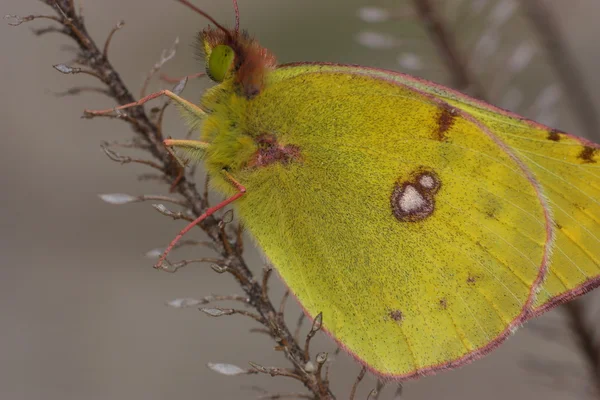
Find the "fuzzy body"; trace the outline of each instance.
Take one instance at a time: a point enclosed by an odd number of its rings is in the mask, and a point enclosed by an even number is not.
[[[210,143],[204,159],[215,188],[227,196],[236,191],[220,172],[225,169],[248,190],[235,205],[242,220],[309,314],[323,313],[324,328],[353,355],[381,376],[404,378],[462,364],[490,351],[529,316],[548,266],[549,278],[536,305],[538,311],[571,291],[597,284],[600,228],[599,181],[596,150],[582,153],[588,143],[506,115],[449,91],[439,94],[437,88],[399,74],[348,66],[300,64],[279,68],[265,75],[262,89],[252,97],[237,89],[235,80],[228,80],[206,92],[201,105],[209,114],[202,127],[202,140]],[[433,178],[440,180],[434,191],[424,191]],[[392,202],[405,209],[396,214]],[[571,201],[565,192],[578,193]],[[406,218],[406,212],[419,218]]]

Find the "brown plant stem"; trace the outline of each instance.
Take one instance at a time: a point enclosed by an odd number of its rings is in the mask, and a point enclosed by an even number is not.
[[[596,397],[600,399],[600,344],[595,338],[593,329],[591,329],[585,318],[585,306],[582,299],[576,299],[564,304],[563,308],[566,312],[569,326],[576,337],[576,342],[582,355],[585,360],[586,368],[588,369],[595,392]]]
[[[215,249],[227,262],[227,271],[233,275],[248,297],[250,306],[254,307],[264,325],[283,350],[287,359],[292,363],[293,368],[289,374],[297,377],[316,399],[334,399],[335,397],[327,386],[317,380],[315,374],[305,371],[305,365],[309,360],[267,296],[264,296],[262,285],[257,282],[241,254],[241,246],[227,247],[216,217],[212,216],[204,221],[202,228],[208,236]],[[58,16],[52,19],[63,25],[66,34],[77,43],[87,67],[97,75],[106,84],[110,95],[120,106],[136,101],[117,72],[89,34],[83,20],[76,10],[72,0],[40,0],[54,9]],[[143,107],[139,106],[128,110],[128,118],[123,118],[147,145],[147,149],[161,166],[164,173],[170,183],[180,178],[175,189],[186,201],[194,215],[199,216],[206,210],[206,201],[196,189],[196,185],[184,176],[179,177],[178,163],[173,159],[163,144],[158,126],[150,120]]]

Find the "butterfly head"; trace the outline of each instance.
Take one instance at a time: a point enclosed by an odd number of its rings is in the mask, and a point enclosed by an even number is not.
[[[219,83],[231,80],[238,87],[238,91],[247,98],[253,98],[261,92],[264,86],[266,75],[277,66],[275,58],[267,49],[260,46],[256,40],[252,38],[245,32],[237,32],[233,30],[226,31],[216,28],[208,28],[199,33],[199,38],[206,62],[207,75],[214,81]]]
[[[233,83],[240,94],[248,98],[253,98],[263,90],[267,74],[276,67],[276,59],[268,50],[260,46],[258,42],[249,36],[247,32],[239,30],[239,14],[236,0],[233,0],[236,17],[235,29],[228,29],[220,24],[209,15],[191,4],[186,0],[177,0],[181,3],[191,8],[209,20],[214,26],[205,29],[199,33],[198,38],[201,51],[206,62],[206,73],[214,81],[218,83],[228,82]]]

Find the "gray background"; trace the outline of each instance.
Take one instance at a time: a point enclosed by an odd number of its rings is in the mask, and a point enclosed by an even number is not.
[[[171,275],[152,270],[152,260],[143,257],[147,250],[165,245],[182,226],[156,213],[148,203],[113,207],[99,200],[97,194],[121,192],[135,194],[163,192],[164,187],[151,182],[138,182],[135,175],[146,170],[136,166],[121,166],[107,160],[99,148],[100,141],[130,138],[130,129],[119,121],[79,119],[83,108],[112,107],[111,100],[95,94],[58,98],[51,94],[75,85],[97,85],[90,76],[61,76],[50,65],[69,62],[74,56],[62,46],[71,42],[55,33],[37,39],[29,29],[47,25],[42,21],[13,28],[0,23],[0,76],[2,91],[0,114],[2,137],[0,212],[1,235],[0,248],[0,399],[217,399],[252,398],[260,394],[247,388],[253,384],[272,391],[294,392],[303,389],[293,381],[265,376],[224,377],[205,368],[206,362],[226,362],[244,366],[250,360],[269,366],[287,366],[268,338],[247,332],[255,324],[240,317],[212,319],[192,309],[178,311],[164,306],[164,302],[175,298],[240,292],[229,276],[215,274],[206,266],[193,266]],[[406,399],[534,398],[555,399],[584,397],[588,385],[578,357],[569,341],[559,312],[554,312],[521,330],[493,354],[463,368],[406,384],[404,394]],[[367,0],[304,0],[300,1],[240,0],[242,24],[285,62],[319,60],[396,68],[394,52],[377,52],[360,47],[352,38],[360,29],[369,28],[355,16],[358,7],[370,4]],[[83,2],[89,30],[100,44],[116,21],[125,18],[126,26],[115,36],[109,57],[136,94],[147,71],[178,35],[181,40],[178,55],[164,70],[176,76],[202,69],[190,46],[196,32],[207,23],[186,9],[167,0],[90,0]],[[598,52],[600,4],[595,0],[551,1],[552,5],[598,103],[600,59]],[[360,367],[341,354],[332,368],[332,388],[344,399]],[[27,14],[47,11],[37,1],[1,0],[0,14]],[[211,13],[217,20],[231,22],[233,17],[229,0],[195,2]],[[562,378],[551,380],[521,365],[529,359],[548,365],[559,361]],[[172,110],[168,113],[167,132],[180,138],[186,130]],[[200,97],[203,83],[194,81],[183,94],[194,102]],[[565,338],[559,343],[545,340],[531,325]],[[248,250],[249,262],[257,272],[263,264],[256,250]],[[402,21],[382,28],[399,36],[407,34]],[[321,336],[315,349],[333,351],[334,344]],[[566,116],[558,125],[577,134],[577,126]],[[290,302],[288,317],[292,322],[298,318],[299,308]],[[371,378],[361,385],[360,399],[375,385]],[[276,283],[272,294],[280,296],[283,289]],[[391,398],[393,390],[388,390],[381,398]]]

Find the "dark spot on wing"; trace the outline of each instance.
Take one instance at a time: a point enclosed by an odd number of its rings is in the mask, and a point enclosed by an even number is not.
[[[563,226],[557,221],[555,219],[554,223],[556,227],[558,230],[562,230]]]
[[[402,312],[399,310],[394,310],[389,313],[390,317],[395,321],[400,322],[402,321],[404,317]]]
[[[426,168],[420,167],[412,173],[408,179],[404,178],[400,178],[393,189],[390,200],[393,215],[401,222],[415,222],[423,220],[432,215],[435,209],[435,195],[439,190],[441,186],[441,181],[435,172]]]
[[[446,140],[446,134],[448,130],[452,127],[455,121],[456,116],[458,113],[456,109],[448,105],[444,105],[440,107],[440,113],[437,120],[437,129],[434,133],[434,138],[437,140],[442,141]]]
[[[560,135],[562,132],[555,129],[551,129],[548,133],[547,139],[553,141],[559,142],[561,140],[561,136]]]
[[[584,146],[584,147],[581,152],[578,156],[579,159],[583,160],[584,163],[596,163],[595,157],[598,152],[599,148],[594,148],[590,146]]]
[[[258,149],[251,159],[248,164],[249,167],[262,167],[274,163],[289,164],[290,162],[300,160],[301,156],[299,147],[295,145],[281,145],[278,141],[276,136],[272,134],[263,134],[255,138]]]
[[[439,302],[440,308],[445,310],[446,308],[447,310],[447,300],[445,298],[441,298]]]

